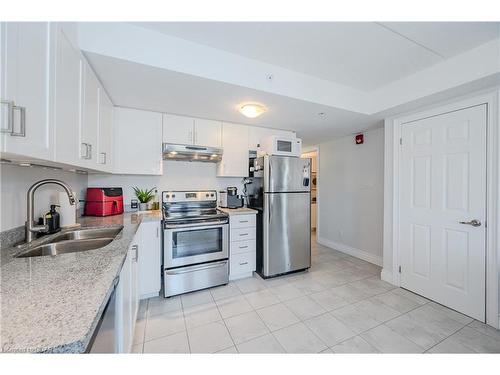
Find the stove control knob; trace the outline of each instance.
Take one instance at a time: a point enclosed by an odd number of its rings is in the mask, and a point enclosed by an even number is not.
[[[214,197],[214,195],[215,194],[211,193],[211,197]]]
[[[206,197],[209,197],[209,194],[207,192]]]
[[[170,196],[169,194],[166,194],[166,197],[167,199],[171,197]]]
[[[172,194],[172,198],[175,198],[175,194]]]

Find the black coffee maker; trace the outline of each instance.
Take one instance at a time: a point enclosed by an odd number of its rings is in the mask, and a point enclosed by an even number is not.
[[[227,187],[227,207],[230,208],[238,208],[243,207],[243,199],[242,197],[237,195],[237,187]]]

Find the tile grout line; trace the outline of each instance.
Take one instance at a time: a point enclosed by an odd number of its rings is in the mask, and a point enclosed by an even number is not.
[[[218,305],[214,299],[214,301],[215,305],[223,323],[235,348],[237,352],[238,353],[239,353],[238,349],[229,329],[221,313]],[[221,349],[222,350],[228,349],[230,347],[225,348]],[[213,300],[213,295],[212,298]]]
[[[451,337],[462,330],[469,325],[467,325],[467,324],[458,329],[450,335],[441,340],[434,345],[432,346],[423,353],[428,353],[431,349],[440,344],[444,341]],[[476,352],[476,351],[464,344],[466,347]]]

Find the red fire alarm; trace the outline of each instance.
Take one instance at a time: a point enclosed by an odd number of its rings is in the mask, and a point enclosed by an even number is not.
[[[355,142],[358,146],[359,145],[364,143],[364,134],[357,134],[355,137]]]

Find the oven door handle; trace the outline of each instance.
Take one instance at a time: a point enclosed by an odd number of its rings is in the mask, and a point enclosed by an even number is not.
[[[209,264],[192,266],[188,267],[183,267],[182,269],[166,270],[164,272],[168,275],[175,275],[193,272],[197,271],[210,269],[220,267],[228,263],[226,262],[228,261],[221,261],[212,263]]]
[[[169,229],[188,228],[192,228],[196,227],[203,228],[218,226],[227,225],[229,221],[225,220],[221,220],[217,221],[213,221],[200,223],[201,222],[189,224],[174,224],[168,225],[170,224],[165,224],[165,229]]]

